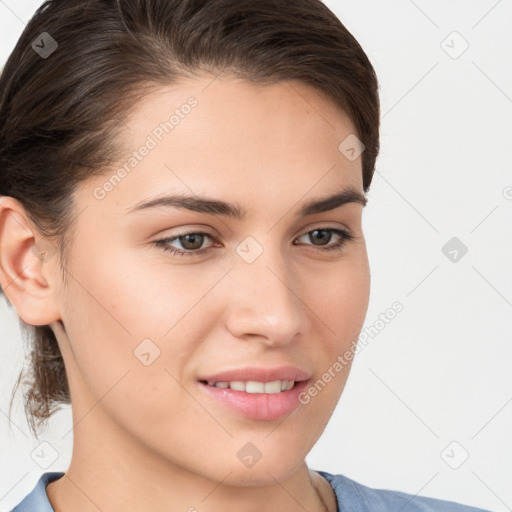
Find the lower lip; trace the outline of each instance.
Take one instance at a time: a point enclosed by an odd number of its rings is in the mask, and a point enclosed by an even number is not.
[[[199,382],[199,387],[211,397],[221,402],[231,409],[247,418],[259,420],[275,420],[290,413],[300,405],[299,398],[300,393],[307,387],[309,380],[297,382],[292,389],[278,393],[249,393],[228,388],[220,388]]]

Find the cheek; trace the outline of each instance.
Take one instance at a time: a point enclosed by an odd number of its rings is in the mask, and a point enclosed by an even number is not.
[[[303,286],[307,297],[307,303],[311,304],[311,308],[318,316],[319,320],[324,321],[325,339],[333,341],[330,345],[331,349],[339,349],[358,336],[359,332],[362,327],[368,306],[370,290],[370,273],[365,251],[352,258],[336,263],[336,268],[326,270],[323,276],[315,276],[316,286],[311,286],[311,276],[307,276],[309,284],[305,282]]]
[[[312,355],[315,362],[317,385],[310,388],[309,398],[317,416],[319,430],[326,424],[335,407],[344,388],[351,369],[359,337],[367,311],[370,291],[370,275],[366,252],[358,253],[358,256],[340,263],[336,271],[332,272],[321,281],[322,287],[310,291],[310,299],[311,309],[316,313],[311,316],[319,346]],[[304,346],[302,350],[307,351],[308,347]]]
[[[172,265],[163,258],[154,258],[151,252],[159,250],[148,247],[136,249],[121,247],[109,253],[89,251],[87,262],[76,261],[74,267],[80,269],[80,279],[92,299],[85,306],[100,317],[104,328],[115,334],[113,338],[129,340],[132,344],[147,338],[154,338],[155,342],[173,335],[177,331],[183,329],[185,317],[211,285],[189,270],[186,266]]]
[[[154,442],[157,447],[159,439],[172,445],[169,435],[177,430],[185,435],[189,430],[186,425],[204,424],[204,410],[197,405],[182,386],[183,373],[194,349],[192,334],[172,331],[163,339],[159,331],[168,331],[173,325],[173,313],[165,304],[182,304],[179,313],[187,306],[177,299],[173,301],[168,297],[160,301],[143,300],[147,296],[140,288],[143,284],[136,275],[131,281],[117,279],[114,272],[108,276],[111,281],[99,280],[95,285],[92,279],[88,279],[89,293],[78,285],[70,286],[69,305],[63,318],[72,350],[68,366],[71,387],[81,395],[79,400],[75,401],[78,417],[83,417],[90,410],[103,411],[119,425],[135,434],[146,443]],[[138,296],[130,293],[135,285],[140,285]],[[197,323],[200,319],[191,313],[191,318]]]
[[[141,385],[133,387],[141,390],[151,382],[157,382],[159,378],[167,382],[171,379],[167,373],[164,378],[149,375],[158,368],[161,374],[165,366],[175,373],[174,368],[180,368],[180,362],[188,357],[192,346],[183,334],[182,320],[191,306],[183,295],[179,280],[166,282],[140,265],[131,264],[129,258],[122,259],[91,250],[86,253],[88,259],[77,257],[74,261],[70,279],[63,303],[63,320],[72,348],[74,362],[86,385],[94,396],[99,398],[109,389],[129,370],[135,376],[141,371],[145,372],[140,377]]]

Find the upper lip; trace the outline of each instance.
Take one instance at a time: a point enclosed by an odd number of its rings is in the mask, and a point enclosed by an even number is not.
[[[281,366],[272,368],[266,367],[246,367],[228,370],[213,374],[201,377],[198,379],[210,382],[248,381],[269,382],[278,380],[299,381],[309,380],[310,374],[303,370],[292,366]]]

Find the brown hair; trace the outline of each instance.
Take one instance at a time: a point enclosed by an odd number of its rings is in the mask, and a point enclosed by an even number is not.
[[[38,9],[23,31],[0,76],[0,194],[14,197],[22,203],[28,215],[45,238],[54,238],[61,258],[64,283],[67,251],[77,214],[73,207],[73,193],[81,182],[104,173],[106,167],[115,164],[119,149],[114,140],[128,111],[156,85],[170,84],[201,71],[227,71],[244,80],[266,84],[295,79],[314,87],[348,115],[365,147],[362,157],[364,193],[369,189],[379,148],[380,108],[376,73],[361,46],[335,15],[319,0],[49,0]],[[48,326],[29,326],[19,319],[22,332],[31,345],[29,388],[25,394],[24,406],[33,434],[62,404],[71,403],[64,363],[53,330]],[[12,396],[25,374],[24,369],[19,376]]]

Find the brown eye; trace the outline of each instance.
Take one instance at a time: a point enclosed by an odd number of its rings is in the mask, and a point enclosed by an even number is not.
[[[191,233],[193,234],[188,234],[177,237],[181,244],[184,249],[189,250],[196,250],[200,248],[204,241],[204,235],[199,233]]]
[[[209,247],[200,249],[204,242],[205,238],[214,239],[211,234],[203,232],[191,232],[155,241],[154,243],[165,251],[168,251],[178,256],[201,255],[205,253],[209,250]],[[177,241],[181,244],[182,249],[176,248],[170,245],[170,243]]]
[[[341,250],[347,242],[355,238],[348,231],[337,228],[323,227],[311,230],[303,234],[300,238],[307,236],[313,243],[314,248],[321,251],[337,250]],[[333,234],[340,238],[340,240],[332,245],[328,245],[332,238]]]
[[[308,235],[309,235],[311,240],[313,241],[315,240],[320,241],[320,245],[323,245],[325,243],[329,243],[332,237],[332,232],[326,229],[316,229],[314,230],[309,232]],[[315,244],[316,246],[316,242],[314,242]]]

